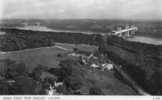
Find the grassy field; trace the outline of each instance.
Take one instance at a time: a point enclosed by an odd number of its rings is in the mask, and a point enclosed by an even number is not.
[[[34,68],[39,64],[51,67],[57,67],[58,62],[59,62],[56,57],[57,54],[59,53],[63,53],[67,52],[67,51],[53,47],[49,48],[39,48],[30,50],[26,50],[17,52],[11,52],[4,55],[0,57],[0,59],[8,59],[16,61],[17,63],[21,63],[20,62],[25,64],[29,70],[30,71]]]
[[[24,63],[29,71],[29,72],[39,64],[52,68],[57,68],[60,61],[60,59],[56,56],[61,53],[62,54],[72,52],[73,48],[75,47],[79,48],[83,50],[86,50],[90,52],[98,49],[96,48],[98,47],[86,45],[76,45],[78,46],[71,44],[63,44],[57,43],[56,46],[50,47],[45,47],[33,49],[21,50],[22,51],[6,52],[5,54],[1,54],[0,59],[0,60],[7,59],[13,60],[17,62],[18,63]],[[73,75],[83,83],[82,88],[82,90],[86,93],[91,87],[95,87],[100,88],[103,92],[104,94],[109,95],[129,95],[136,94],[130,87],[119,80],[114,76],[113,72],[110,72],[97,70],[93,72],[89,70],[89,68],[85,66],[85,67],[78,66],[74,65],[75,69],[74,71],[73,69]]]
[[[57,58],[57,54],[66,53],[71,52],[75,46],[76,45],[70,44],[63,44],[59,43],[57,44],[55,45],[57,46],[49,47],[44,47],[32,49],[28,49],[19,51],[7,52],[3,54],[0,54],[1,56],[0,55],[0,60],[9,59],[16,61],[18,63],[25,63],[25,65],[29,68],[26,68],[30,70],[28,71],[30,71],[34,68],[39,64],[50,67],[58,67],[59,59]],[[79,45],[76,47],[81,48],[87,48],[84,50],[90,50],[88,51],[95,49],[97,49],[97,47],[93,46],[83,45]],[[62,47],[64,48],[61,48]]]

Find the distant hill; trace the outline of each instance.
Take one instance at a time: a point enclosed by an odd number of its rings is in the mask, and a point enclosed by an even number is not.
[[[20,19],[12,19],[8,20],[2,20],[0,25],[2,26],[13,27],[18,26],[22,26],[23,21],[24,22],[28,22],[29,24],[33,24],[38,22],[45,26],[46,26],[53,29],[71,30],[85,31],[100,32],[109,32],[115,28],[116,26],[120,25],[133,24],[137,26],[138,26],[139,30],[137,33],[137,35],[148,36],[153,37],[162,38],[162,22],[160,21],[136,21],[118,20],[104,20],[86,19],[80,19],[58,20],[51,20],[53,19],[48,20],[32,19],[28,20]]]

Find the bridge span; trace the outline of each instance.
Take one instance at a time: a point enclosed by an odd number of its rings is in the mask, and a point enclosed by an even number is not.
[[[118,27],[118,29],[114,31],[112,31],[112,35],[115,35],[121,37],[130,37],[134,35],[135,35],[135,31],[139,30],[138,29],[138,27],[134,26],[126,26],[125,29],[123,29],[120,27]]]

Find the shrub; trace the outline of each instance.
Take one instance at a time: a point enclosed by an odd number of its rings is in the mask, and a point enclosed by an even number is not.
[[[89,94],[92,95],[102,95],[103,94],[100,88],[94,87],[89,89]]]
[[[76,90],[80,89],[82,85],[82,83],[80,79],[78,77],[74,76],[71,76],[67,78],[64,80],[64,83],[66,87],[71,89],[75,91]]]
[[[40,80],[41,73],[44,71],[48,71],[48,67],[38,64],[37,67],[34,68],[32,72],[32,75],[33,79],[38,80]]]
[[[13,63],[15,64],[11,64],[8,68],[6,75],[7,78],[13,78],[20,75],[27,75],[27,72],[26,67],[24,63],[18,63],[20,64]]]
[[[72,63],[75,63],[73,61],[69,60],[63,60],[65,61],[61,61],[59,65],[60,65],[60,78],[63,80],[72,74]]]

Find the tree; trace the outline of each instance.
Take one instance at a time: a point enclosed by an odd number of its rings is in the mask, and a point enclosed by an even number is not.
[[[3,81],[5,80],[1,80],[0,83],[0,95],[5,95],[9,94],[9,88],[7,83],[5,82]]]
[[[15,81],[17,81],[13,84],[12,89],[13,87],[14,91],[13,93],[15,94],[20,94],[18,95],[22,94],[25,94],[30,95],[31,94],[35,94],[35,90],[37,86],[36,81],[31,78],[27,76],[17,76],[16,78],[15,76]]]
[[[71,76],[70,76],[64,80],[64,83],[66,87],[72,89],[74,91],[80,89],[82,85],[82,83],[79,77],[73,75]]]
[[[65,61],[61,61],[59,65],[60,67],[60,76],[61,74],[60,78],[63,80],[72,74],[72,64],[75,62],[71,60],[63,60]]]
[[[33,79],[38,80],[40,80],[41,73],[44,71],[44,72],[48,71],[48,67],[46,66],[45,66],[38,64],[37,67],[34,68],[32,72],[32,75]]]
[[[18,63],[20,64],[15,63],[13,65],[12,63],[9,67],[8,65],[7,75],[6,73],[7,78],[13,78],[20,75],[27,75],[27,72],[26,67],[24,63]]]
[[[100,88],[95,87],[91,87],[93,88],[90,88],[89,93],[91,95],[103,95],[103,93]]]

